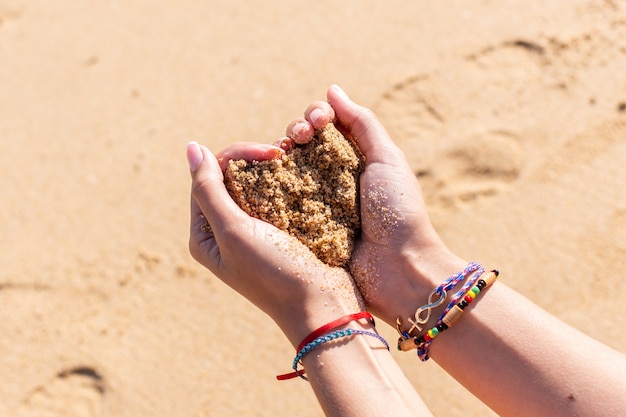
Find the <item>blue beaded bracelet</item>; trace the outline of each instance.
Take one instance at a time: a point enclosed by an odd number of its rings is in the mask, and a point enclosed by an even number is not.
[[[298,371],[298,365],[307,354],[323,344],[342,337],[346,337],[354,335],[364,335],[376,338],[382,342],[389,351],[389,346],[386,340],[381,336],[375,333],[363,330],[355,329],[346,329],[344,330],[340,330],[329,333],[314,340],[307,344],[298,352],[293,361],[292,368],[299,377],[306,380],[303,370]]]

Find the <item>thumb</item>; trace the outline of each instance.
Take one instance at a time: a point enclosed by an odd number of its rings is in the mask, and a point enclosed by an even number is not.
[[[328,90],[327,95],[328,101],[335,111],[336,117],[339,123],[352,137],[357,143],[361,152],[365,155],[367,163],[376,162],[389,162],[388,158],[390,154],[390,150],[394,150],[391,154],[395,154],[397,149],[386,130],[371,110],[355,103],[349,97],[338,85],[332,85]]]
[[[192,179],[192,196],[208,222],[218,240],[220,232],[225,224],[237,224],[235,222],[240,222],[243,212],[230,196],[224,184],[223,174],[217,159],[206,147],[190,141],[187,145],[187,157]]]

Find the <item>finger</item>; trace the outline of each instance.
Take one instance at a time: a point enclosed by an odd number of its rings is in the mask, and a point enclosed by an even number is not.
[[[191,230],[191,235],[195,240],[200,241],[207,239],[205,238],[213,237],[213,233],[208,231],[206,224],[210,228],[209,224],[193,195],[191,198],[191,222],[190,226]]]
[[[367,162],[386,162],[385,159],[390,153],[395,154],[397,149],[387,132],[372,111],[353,102],[343,90],[338,85],[332,85],[327,92],[328,101],[335,111],[336,118],[342,130],[347,131],[357,143],[360,149],[366,157]]]
[[[193,142],[187,145],[187,157],[189,162],[192,179],[192,195],[202,213],[211,226],[218,240],[220,231],[224,225],[233,224],[240,224],[248,218],[230,196],[224,184],[224,177],[217,159],[207,148]]]
[[[295,143],[292,138],[286,137],[282,137],[275,142],[274,145],[280,148],[286,152],[289,151],[295,147]]]
[[[305,113],[305,117],[307,121],[311,124],[314,129],[322,129],[330,122],[335,119],[335,113],[333,109],[328,102],[320,101],[315,101],[306,108]]]
[[[314,133],[314,128],[306,119],[302,118],[298,118],[291,122],[288,126],[286,130],[286,136],[292,139],[295,143],[300,144],[305,144],[309,142],[313,139]]]
[[[215,154],[222,171],[226,170],[231,160],[238,160],[242,159],[248,161],[256,160],[257,161],[268,160],[280,158],[286,152],[282,148],[274,145],[245,142],[240,142],[234,144]]]
[[[202,212],[197,202],[192,195],[191,200],[191,236],[196,242],[203,243],[209,240],[214,239],[214,236],[212,228],[208,221]]]

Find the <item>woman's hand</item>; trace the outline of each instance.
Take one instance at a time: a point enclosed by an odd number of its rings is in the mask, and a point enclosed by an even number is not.
[[[327,93],[328,102],[317,101],[308,106],[302,118],[295,119],[288,125],[285,136],[272,145],[237,143],[217,154],[221,167],[225,169],[230,159],[263,160],[278,157],[286,150],[312,140],[315,130],[323,127],[331,120],[345,136],[355,141],[366,158],[365,167],[360,179],[361,211],[361,234],[356,244],[349,268],[369,309],[393,326],[398,315],[404,319],[414,315],[416,309],[427,300],[429,292],[450,275],[463,269],[467,263],[454,255],[448,250],[434,230],[428,217],[419,184],[403,153],[393,142],[373,112],[355,103],[337,86],[331,86]]]
[[[249,216],[238,207],[227,192],[218,160],[207,148],[191,142],[186,149],[193,182],[192,188],[190,249],[193,257],[226,283],[255,304],[274,319],[295,347],[305,337],[314,330],[338,318],[365,309],[358,290],[346,269],[332,268],[318,260],[312,252],[295,238],[267,223]],[[335,343],[318,347],[314,354],[307,355],[302,362],[309,380],[327,416],[360,416],[366,413],[404,415],[431,415],[387,350],[381,347],[379,341],[371,337],[355,335]],[[224,167],[230,158],[267,159],[280,154],[276,147],[240,143],[232,146],[217,155]],[[374,331],[371,323],[360,323],[351,323],[349,327]]]
[[[279,144],[285,149],[293,145],[289,142],[303,143],[312,140],[314,129],[324,126],[329,120],[333,120],[342,133],[355,141],[366,158],[365,168],[360,179],[361,211],[362,231],[351,260],[351,272],[361,291],[369,308],[391,325],[397,316],[406,317],[413,315],[416,308],[426,300],[429,292],[448,276],[463,269],[467,263],[451,253],[445,246],[433,228],[427,214],[419,184],[402,151],[395,145],[382,125],[371,111],[355,103],[337,86],[331,86],[327,94],[328,102],[314,102],[305,110],[305,118],[296,120],[287,127],[287,139],[282,139]]]
[[[438,338],[429,351],[440,366],[500,415],[617,415],[625,408],[624,397],[614,394],[626,390],[624,355],[571,328],[503,284],[497,283],[473,305],[461,324]],[[219,156],[225,160],[231,158],[268,159],[297,143],[310,142],[315,129],[332,119],[343,133],[355,140],[367,159],[360,179],[362,231],[351,260],[351,272],[370,308],[388,323],[394,324],[396,316],[409,317],[428,298],[428,294],[448,276],[463,269],[467,264],[448,250],[434,230],[428,218],[419,185],[405,158],[371,111],[354,103],[337,86],[328,90],[328,103],[316,102],[309,106],[304,117],[289,125],[286,136],[274,146],[237,144]],[[325,266],[296,240],[265,223],[245,215],[226,193],[218,162],[207,149],[191,143],[188,150],[193,182],[191,251],[196,259],[274,318],[294,344],[316,327],[342,315],[354,312],[358,299],[347,272]],[[327,415],[360,415],[364,413],[429,414],[425,406],[386,351],[373,349],[364,338],[357,339],[339,349],[321,349],[318,357],[306,356],[304,363],[313,386]],[[213,233],[202,232],[203,214],[211,225]],[[323,290],[334,284],[334,291]]]
[[[206,147],[191,142],[186,148],[192,179],[190,250],[196,260],[274,319],[294,345],[298,344],[305,336],[318,327],[339,317],[363,310],[361,299],[349,274],[343,269],[330,267],[320,261],[302,244],[295,238],[267,223],[249,216],[239,208],[227,192],[218,160]],[[255,145],[237,144],[217,156],[226,161],[231,151],[239,157],[245,156],[249,159],[267,159],[283,152],[278,148],[267,145]]]

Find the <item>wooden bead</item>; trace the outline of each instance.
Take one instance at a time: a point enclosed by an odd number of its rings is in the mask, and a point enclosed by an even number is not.
[[[456,304],[453,308],[448,311],[442,320],[442,322],[448,326],[448,327],[452,327],[461,317],[463,313],[463,310],[457,305]]]
[[[484,280],[486,284],[485,288],[486,288],[492,285],[496,280],[498,276],[498,275],[495,270],[482,275],[480,278]]]
[[[407,351],[415,349],[418,347],[415,342],[416,337],[412,337],[410,338],[405,340],[399,339],[398,342],[398,350],[405,351]]]

